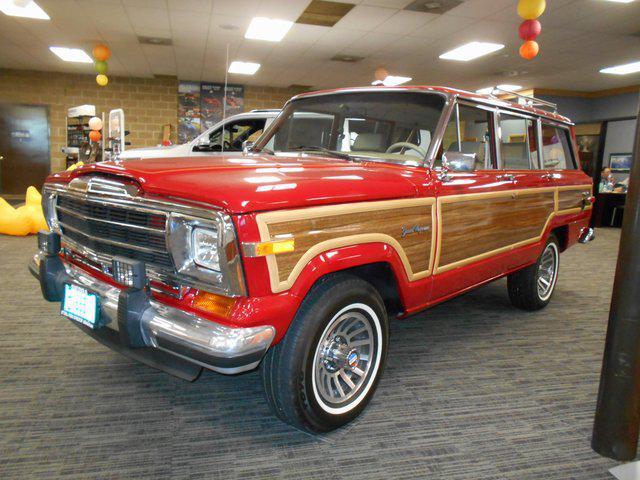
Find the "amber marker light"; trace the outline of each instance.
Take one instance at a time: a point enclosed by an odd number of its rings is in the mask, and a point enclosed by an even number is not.
[[[249,257],[259,257],[284,253],[295,251],[295,242],[293,238],[281,240],[253,243],[244,243],[243,248],[245,255]]]
[[[234,298],[226,297],[204,291],[200,291],[194,296],[193,303],[193,307],[223,317],[228,318],[234,306],[236,301]]]

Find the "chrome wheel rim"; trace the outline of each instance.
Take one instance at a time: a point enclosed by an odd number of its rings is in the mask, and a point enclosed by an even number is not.
[[[381,337],[379,321],[374,311],[366,305],[359,304],[347,307],[336,314],[328,324],[321,336],[316,348],[313,363],[313,386],[316,399],[322,408],[330,413],[343,413],[352,409],[365,397],[375,377],[380,361]]]
[[[553,291],[557,276],[558,255],[557,248],[554,243],[550,243],[542,253],[538,267],[537,276],[537,289],[539,298],[544,301],[548,299]]]

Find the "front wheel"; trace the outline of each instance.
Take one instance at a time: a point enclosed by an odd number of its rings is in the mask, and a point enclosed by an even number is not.
[[[509,275],[507,280],[509,297],[513,305],[518,308],[531,311],[540,310],[548,304],[554,291],[557,280],[559,268],[559,252],[558,241],[555,235],[551,235],[548,240],[537,262],[530,266]]]
[[[314,432],[322,432],[335,429],[351,421],[363,411],[375,391],[385,363],[388,339],[388,322],[384,304],[375,288],[370,284],[356,277],[345,275],[338,275],[326,279],[313,288],[303,302],[286,335],[281,342],[269,351],[262,362],[261,371],[267,399],[275,414],[283,420],[299,428]]]

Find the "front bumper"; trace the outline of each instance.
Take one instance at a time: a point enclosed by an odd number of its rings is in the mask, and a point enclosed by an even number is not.
[[[101,321],[107,326],[93,330],[73,321],[72,322],[102,343],[117,351],[151,366],[188,380],[195,380],[203,367],[225,374],[234,374],[250,370],[256,367],[273,341],[275,330],[272,326],[241,328],[228,327],[159,302],[143,290],[121,289],[90,275],[85,271],[62,260],[58,255],[46,254],[41,249],[30,261],[29,270],[40,282],[44,298],[50,301],[61,301],[64,284],[71,283],[83,287],[99,296]]]

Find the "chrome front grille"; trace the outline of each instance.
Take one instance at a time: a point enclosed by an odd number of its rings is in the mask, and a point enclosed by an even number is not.
[[[118,255],[145,262],[148,266],[171,272],[173,271],[173,264],[166,245],[166,227],[167,213],[150,209],[125,207],[88,197],[59,194],[56,203],[56,214],[63,237],[89,250],[100,257],[112,257]]]

